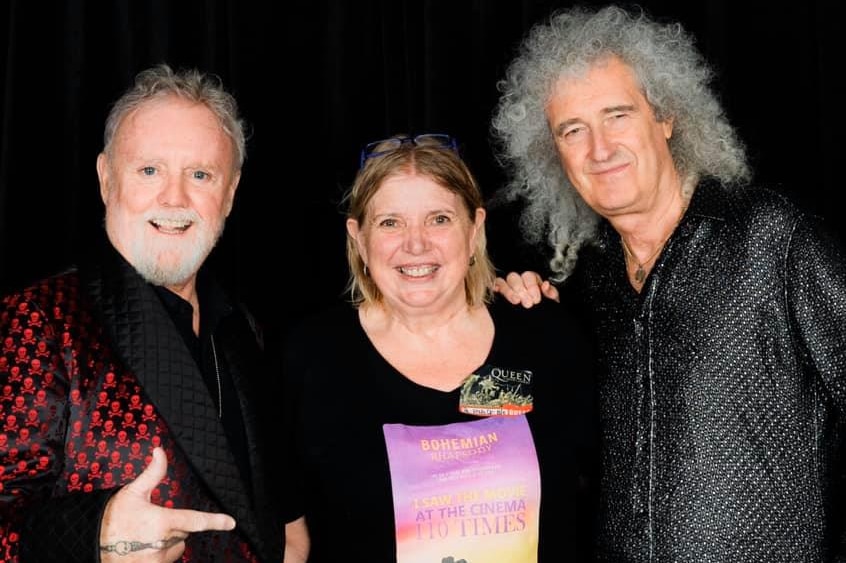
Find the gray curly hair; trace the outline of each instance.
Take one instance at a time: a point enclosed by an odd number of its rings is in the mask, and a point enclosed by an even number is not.
[[[550,263],[553,281],[564,281],[574,269],[579,248],[595,239],[599,216],[584,203],[562,168],[545,114],[545,105],[560,77],[581,77],[596,63],[615,56],[631,67],[658,121],[673,119],[673,134],[669,142],[675,166],[681,178],[713,177],[729,185],[747,182],[751,175],[744,148],[709,84],[714,76],[711,68],[695,47],[693,38],[678,24],[663,24],[652,20],[642,12],[630,12],[614,5],[596,10],[589,10],[581,7],[554,13],[548,22],[532,28],[498,86],[501,96],[492,123],[492,129],[501,161],[506,164],[510,178],[498,197],[510,200],[525,198],[526,204],[521,221],[521,230],[530,242],[540,242],[545,237],[555,253]]]

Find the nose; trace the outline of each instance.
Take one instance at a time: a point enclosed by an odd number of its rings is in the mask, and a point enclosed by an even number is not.
[[[423,252],[427,248],[428,240],[425,228],[425,225],[409,225],[406,231],[404,241],[404,250],[411,254],[418,254]]]
[[[591,139],[591,155],[594,160],[599,161],[606,161],[613,153],[613,144],[610,143],[605,133],[600,128],[592,132]]]
[[[164,207],[188,207],[187,182],[181,175],[168,175],[159,193],[158,199],[158,203]]]

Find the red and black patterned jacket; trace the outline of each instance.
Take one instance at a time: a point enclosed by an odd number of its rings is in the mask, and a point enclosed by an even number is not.
[[[106,501],[117,488],[135,478],[147,465],[153,446],[161,444],[168,457],[167,476],[153,494],[153,501],[166,506],[228,513],[238,521],[236,531],[191,534],[182,561],[282,561],[283,527],[277,516],[260,433],[269,429],[258,422],[257,395],[266,391],[269,372],[263,368],[261,347],[249,319],[234,306],[213,333],[219,354],[224,356],[241,404],[249,456],[250,480],[242,479],[206,385],[194,359],[156,293],[113,249],[96,268],[76,270],[47,279],[2,301],[0,315],[0,561],[99,561],[99,524]]]

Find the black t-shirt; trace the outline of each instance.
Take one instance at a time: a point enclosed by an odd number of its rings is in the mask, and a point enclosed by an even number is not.
[[[283,370],[286,380],[286,424],[296,461],[290,465],[285,496],[288,521],[305,514],[312,542],[310,563],[347,561],[396,562],[396,548],[392,492],[382,424],[439,425],[479,419],[458,411],[460,388],[448,393],[418,385],[400,374],[375,350],[359,323],[357,311],[347,305],[308,319],[287,337]],[[533,372],[533,409],[527,416],[534,440],[541,474],[541,496],[539,562],[585,561],[592,539],[597,445],[592,346],[582,324],[562,305],[547,303],[529,310],[502,302],[490,306],[496,333],[486,364]]]

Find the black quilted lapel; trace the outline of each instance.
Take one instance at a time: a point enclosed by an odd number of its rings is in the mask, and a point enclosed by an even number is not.
[[[240,403],[248,444],[248,454],[250,458],[251,475],[254,493],[253,497],[259,514],[275,514],[272,506],[274,493],[268,488],[269,484],[264,476],[270,474],[266,465],[268,461],[261,453],[261,444],[265,443],[267,436],[259,436],[259,432],[267,432],[266,422],[257,416],[257,406],[261,400],[259,393],[268,393],[255,378],[259,375],[267,375],[267,366],[263,364],[257,366],[256,357],[244,357],[237,351],[254,349],[255,341],[248,343],[234,341],[224,348],[234,385],[238,389]],[[257,544],[265,559],[269,561],[280,561],[283,550],[281,543],[282,537],[279,528],[273,528],[280,524],[269,517],[256,523],[264,529],[265,534],[259,534],[262,538],[279,539],[279,544],[268,545],[264,543]],[[242,339],[254,334],[249,329],[227,331],[233,338]],[[249,370],[242,370],[239,366],[249,366]]]
[[[246,490],[236,465],[208,389],[196,364],[156,293],[116,252],[113,262],[104,264],[100,275],[86,281],[86,288],[102,315],[102,321],[116,353],[135,374],[144,390],[166,422],[189,463],[205,483],[223,510],[233,516],[244,531],[256,529]]]

